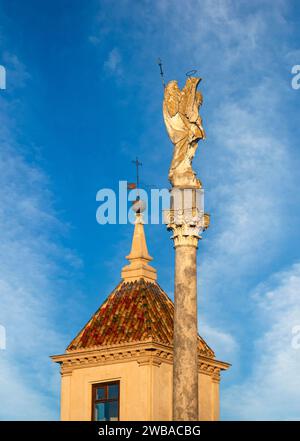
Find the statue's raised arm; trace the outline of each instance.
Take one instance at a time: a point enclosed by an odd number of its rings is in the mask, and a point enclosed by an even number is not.
[[[189,77],[186,82],[185,86],[180,90],[176,81],[170,81],[166,86],[164,95],[163,110],[164,119],[169,136],[174,146],[174,150],[173,157],[169,172],[169,179],[173,186],[184,186],[201,187],[200,181],[196,179],[195,174],[192,168],[192,161],[200,139],[204,139],[205,135],[201,118],[199,114],[199,108],[202,103],[202,95],[197,89],[201,79],[194,77]]]

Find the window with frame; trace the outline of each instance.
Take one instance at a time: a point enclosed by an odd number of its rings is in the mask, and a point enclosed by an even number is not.
[[[119,381],[115,381],[113,382],[101,383],[93,385],[92,395],[93,399],[92,407],[93,409],[92,419],[95,421],[119,421]]]

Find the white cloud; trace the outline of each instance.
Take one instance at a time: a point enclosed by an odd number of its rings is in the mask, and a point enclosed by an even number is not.
[[[8,94],[12,89],[21,88],[25,86],[26,82],[30,79],[30,75],[26,68],[19,58],[15,54],[5,51],[2,57],[3,63],[2,63],[5,67],[7,71],[7,88],[6,90]]]
[[[55,330],[54,321],[51,317],[55,315],[55,305],[53,297],[53,287],[50,281],[56,274],[55,261],[52,251],[53,245],[47,232],[55,223],[51,209],[47,209],[42,200],[46,192],[45,184],[39,171],[25,162],[5,139],[0,138],[1,155],[0,168],[0,225],[1,235],[0,258],[0,297],[1,301],[0,324],[6,328],[6,350],[0,351],[1,365],[1,376],[0,399],[6,406],[1,406],[0,419],[53,418],[53,391],[59,392],[57,386],[52,391],[46,381],[53,376],[48,357],[56,346],[60,336]],[[19,389],[18,399],[12,398]]]
[[[216,144],[214,161],[215,172],[213,186],[209,194],[209,202],[217,214],[216,233],[213,245],[210,250],[214,266],[218,265],[225,266],[227,275],[233,275],[236,271],[236,266],[232,264],[238,259],[237,263],[240,269],[249,271],[250,267],[256,266],[258,257],[263,256],[268,259],[277,251],[277,247],[282,237],[282,227],[285,221],[284,205],[286,201],[284,197],[291,188],[291,182],[290,171],[293,167],[289,155],[289,142],[282,123],[280,139],[274,132],[277,128],[270,122],[270,118],[280,119],[280,114],[274,103],[271,107],[269,103],[270,98],[268,84],[260,84],[254,88],[257,98],[250,92],[245,101],[237,100],[234,103],[230,102],[217,109],[213,117],[211,130]],[[268,116],[263,115],[264,110]]]
[[[0,325],[6,328],[6,350],[0,350],[0,419],[53,419],[59,416],[59,378],[58,367],[53,365],[49,357],[58,350],[63,350],[64,339],[58,328],[59,309],[57,303],[65,275],[78,260],[71,251],[60,246],[59,236],[66,230],[57,217],[53,205],[53,196],[49,188],[48,179],[42,171],[20,153],[25,148],[17,143],[13,135],[16,127],[16,122],[13,118],[14,108],[2,95],[0,117],[2,124],[0,128],[0,295]],[[17,72],[15,77],[22,85],[22,72]]]
[[[259,286],[253,295],[257,312],[257,325],[262,331],[261,336],[256,339],[254,343],[255,351],[249,367],[252,371],[242,383],[227,388],[223,393],[222,406],[225,417],[246,420],[280,419],[285,420],[300,419],[300,402],[299,398],[300,382],[299,368],[300,364],[300,348],[295,348],[292,343],[294,335],[293,328],[300,325],[300,264],[296,263],[288,270],[277,273],[266,283]]]
[[[26,372],[23,374],[21,369],[13,364],[10,360],[5,360],[5,353],[0,354],[1,358],[0,369],[0,385],[1,409],[0,420],[54,420],[58,418],[58,414],[57,410],[58,404],[47,391],[43,394],[39,391],[39,377],[36,378],[36,385],[26,383],[23,378],[27,376]],[[53,388],[58,394],[58,387]]]
[[[199,331],[216,352],[217,357],[233,363],[233,367],[223,378],[223,385],[230,377],[230,383],[221,399],[221,405],[227,418],[251,419],[260,418],[299,418],[299,354],[291,346],[293,317],[295,312],[297,326],[299,313],[298,267],[292,267],[291,273],[279,275],[276,301],[269,299],[267,290],[259,302],[248,296],[255,280],[265,274],[280,255],[283,242],[287,240],[286,228],[289,223],[290,206],[295,203],[298,173],[297,166],[292,160],[293,134],[288,132],[288,119],[282,107],[286,97],[290,72],[285,78],[278,76],[280,62],[284,63],[286,43],[278,42],[275,56],[268,43],[275,22],[283,35],[287,27],[284,2],[275,2],[274,8],[261,10],[252,4],[250,14],[242,14],[238,3],[229,2],[201,1],[197,15],[197,2],[170,2],[161,10],[169,25],[162,28],[161,39],[170,50],[167,56],[179,59],[182,66],[188,58],[190,66],[201,67],[200,75],[206,75],[203,87],[206,91],[202,113],[208,141],[200,144],[195,160],[195,167],[207,190],[206,203],[212,215],[212,224],[199,247],[199,292],[200,308]],[[261,332],[254,349],[251,339],[254,333],[252,326]],[[254,373],[240,384],[240,378],[245,375],[244,364],[249,362],[246,368]],[[252,313],[256,307],[259,313],[254,324]],[[174,46],[166,41],[171,34],[174,38]],[[166,153],[162,148],[161,161]]]
[[[123,72],[122,65],[122,58],[120,53],[118,49],[114,48],[109,52],[107,60],[104,63],[104,67],[106,71],[117,76],[121,76]]]
[[[260,313],[257,323],[258,328],[264,324],[268,327],[257,342],[252,376],[241,384],[227,390],[225,396],[226,415],[248,419],[259,414],[271,417],[296,417],[298,410],[293,384],[299,388],[296,369],[299,364],[298,352],[292,352],[288,344],[288,329],[284,320],[293,320],[292,311],[298,311],[295,294],[298,288],[298,266],[293,267],[289,272],[280,274],[274,288],[260,288],[255,300],[248,298],[247,292],[234,291],[239,282],[272,260],[280,248],[281,234],[285,225],[284,208],[288,196],[289,176],[294,170],[289,157],[290,141],[285,132],[283,115],[279,106],[284,93],[277,81],[273,53],[266,48],[275,24],[286,25],[282,12],[284,2],[275,1],[270,8],[242,14],[238,3],[227,1],[203,0],[199,2],[157,2],[157,9],[162,16],[153,11],[153,4],[143,2],[138,14],[133,14],[126,2],[123,11],[144,28],[138,34],[145,48],[145,35],[150,36],[148,43],[156,54],[161,47],[166,47],[171,71],[173,58],[183,73],[183,64],[203,69],[210,84],[204,97],[206,110],[206,100],[214,106],[207,121],[209,138],[195,162],[195,168],[207,174],[203,184],[212,191],[206,197],[215,214],[212,219],[215,236],[211,244],[208,240],[199,278],[204,287],[205,310],[211,308],[209,324],[203,327],[204,335],[219,357],[231,362],[238,352],[251,347],[251,342],[240,342],[229,329],[228,323],[222,321],[215,329],[211,324],[217,322],[213,312],[214,305],[227,309],[246,295],[246,302],[252,300]],[[0,270],[2,311],[0,321],[7,329],[7,351],[0,354],[3,359],[2,372],[7,384],[0,389],[0,400],[8,404],[1,417],[45,418],[53,416],[50,401],[45,403],[41,388],[51,397],[54,392],[58,396],[58,385],[47,381],[52,372],[47,356],[62,337],[56,332],[52,318],[55,314],[54,291],[58,282],[57,259],[62,259],[64,252],[53,240],[51,232],[61,229],[54,210],[48,206],[49,193],[47,179],[40,170],[30,164],[20,155],[11,130],[12,121],[8,116],[9,106],[2,99],[1,106],[8,109],[1,112],[0,147],[4,154],[0,166],[0,232],[2,236],[0,256]],[[113,48],[104,63],[104,69],[119,78],[123,72],[123,61],[119,48]],[[165,159],[165,151],[157,141],[151,149],[151,158]],[[146,79],[137,68],[138,81],[153,91],[153,71]],[[20,392],[19,408],[14,408],[10,395],[17,385]],[[235,329],[242,329],[250,324],[235,320]],[[279,43],[276,47],[276,61],[281,56],[282,47]],[[142,133],[149,151],[149,132]],[[18,59],[11,57],[11,63],[18,69]],[[90,41],[98,44],[99,34]],[[110,21],[111,28],[118,29],[115,22]],[[240,85],[241,72],[246,83]],[[123,13],[119,4],[116,14]],[[142,50],[139,57],[145,63]],[[153,99],[151,92],[146,94],[149,99]],[[28,396],[32,405],[28,409]],[[257,2],[265,6],[268,2]],[[158,170],[153,167],[155,177]]]
[[[286,59],[290,62],[291,66],[295,65],[300,64],[300,49],[295,49],[293,50],[289,50],[286,54]]]
[[[217,359],[221,360],[226,361],[230,360],[230,363],[232,363],[236,357],[239,349],[238,344],[234,336],[229,333],[211,326],[205,323],[200,322],[200,331],[201,335],[208,344],[214,351]]]
[[[88,38],[90,42],[91,43],[96,46],[101,42],[100,38],[98,38],[98,37],[94,35],[90,35]]]

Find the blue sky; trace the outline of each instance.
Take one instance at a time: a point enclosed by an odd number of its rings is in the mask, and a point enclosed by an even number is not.
[[[96,192],[103,187],[117,188],[119,179],[135,179],[131,160],[138,156],[143,161],[142,182],[160,187],[167,187],[167,174],[172,152],[162,120],[162,89],[156,59],[162,57],[166,80],[177,79],[182,86],[187,70],[196,69],[203,79],[201,85],[204,101],[201,113],[208,138],[199,148],[194,164],[206,192],[206,208],[212,218],[211,225],[199,247],[199,331],[216,352],[218,358],[232,363],[232,368],[223,376],[221,388],[221,414],[223,419],[300,419],[300,351],[292,343],[294,327],[300,325],[300,241],[299,228],[300,132],[299,119],[300,91],[291,87],[291,68],[300,62],[300,9],[298,1],[262,0],[253,2],[221,0],[167,1],[29,1],[0,0],[0,63],[7,69],[7,90],[0,90],[0,324],[6,328],[8,349],[0,351],[0,419],[59,419],[59,370],[48,357],[63,351],[71,339],[116,285],[129,250],[132,231],[132,225],[99,225],[96,221]],[[170,236],[163,225],[148,225],[146,229],[148,244],[162,286],[172,297],[173,283],[173,251]]]

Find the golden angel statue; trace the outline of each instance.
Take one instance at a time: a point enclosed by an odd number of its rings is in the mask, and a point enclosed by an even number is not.
[[[174,146],[174,150],[173,157],[169,172],[169,179],[173,186],[201,187],[201,182],[196,178],[195,173],[192,168],[192,162],[200,139],[205,139],[205,134],[199,112],[199,108],[203,100],[202,94],[196,89],[202,78],[188,77],[185,85],[182,90],[179,89],[177,81],[170,81],[165,88],[163,106],[163,115],[168,134]]]

